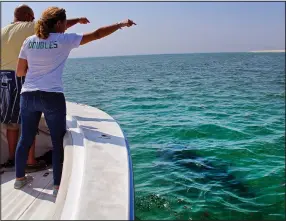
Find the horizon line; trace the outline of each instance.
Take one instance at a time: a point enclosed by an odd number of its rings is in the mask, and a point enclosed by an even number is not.
[[[139,54],[121,55],[115,55],[99,56],[95,56],[77,57],[71,57],[67,59],[76,59],[93,58],[99,58],[116,57],[121,57],[138,56],[144,56],[161,55],[179,55],[196,54],[211,54],[228,53],[285,53],[286,51],[286,50],[258,50],[256,51],[251,51],[227,52],[197,52],[179,53],[163,53],[145,54]]]

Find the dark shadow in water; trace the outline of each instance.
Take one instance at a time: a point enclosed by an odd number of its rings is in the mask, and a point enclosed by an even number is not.
[[[232,193],[238,197],[229,196],[226,193],[224,201],[235,206],[251,211],[252,212],[247,213],[233,210],[220,202],[212,202],[208,211],[208,204],[204,208],[200,208],[200,214],[195,214],[196,219],[205,220],[219,220],[216,214],[212,214],[211,211],[215,205],[216,206],[222,207],[221,210],[229,210],[231,219],[235,219],[239,216],[249,220],[263,220],[263,212],[260,206],[253,204],[257,195],[242,181],[229,172],[229,164],[218,159],[209,157],[207,159],[198,153],[200,151],[180,146],[172,146],[158,151],[158,167],[153,168],[156,170],[162,165],[162,169],[171,172],[169,167],[170,163],[175,164],[178,168],[187,169],[184,175],[188,181],[190,178],[195,180],[202,185],[213,183],[218,183],[217,187],[213,187],[213,191],[224,191]],[[136,200],[136,207],[143,211],[158,210],[170,213],[173,219],[181,220],[191,216],[192,216],[192,211],[187,210],[192,206],[193,203],[183,198],[189,195],[200,194],[200,191],[194,191],[186,192],[186,182],[175,192],[175,195],[181,195],[183,199],[177,198],[175,201],[172,196],[167,195],[151,194],[143,195]],[[177,204],[183,204],[185,211],[177,212],[173,206],[177,207]],[[207,199],[205,203],[213,201],[211,199]],[[211,190],[208,197],[211,197]],[[196,172],[199,176],[194,175]],[[172,182],[171,180],[166,182]]]
[[[236,177],[228,172],[228,165],[218,160],[207,160],[197,153],[199,152],[185,147],[180,149],[176,148],[160,150],[158,154],[160,159],[164,161],[170,161],[181,167],[186,168],[190,170],[190,172],[194,172],[199,173],[203,175],[203,177],[200,181],[204,183],[208,183],[211,181],[215,181],[219,182],[224,186],[230,188],[239,195],[246,198],[254,198],[255,194],[241,181],[236,178]]]

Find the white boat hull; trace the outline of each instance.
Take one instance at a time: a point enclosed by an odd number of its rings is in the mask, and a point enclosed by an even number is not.
[[[67,127],[68,131],[65,136],[64,142],[65,154],[62,178],[60,189],[56,200],[52,195],[52,186],[53,180],[52,169],[33,173],[34,179],[32,183],[21,190],[15,190],[13,187],[15,176],[15,172],[4,172],[1,176],[1,217],[3,220],[8,219],[31,219],[60,220],[62,219],[69,220],[73,219],[134,220],[134,195],[132,165],[127,141],[119,125],[113,118],[104,112],[96,108],[84,105],[67,102]],[[42,118],[39,127],[41,134],[37,136],[36,147],[36,155],[38,156],[48,151],[52,146],[44,118]],[[1,163],[7,159],[7,142],[5,136],[5,128],[1,129]]]

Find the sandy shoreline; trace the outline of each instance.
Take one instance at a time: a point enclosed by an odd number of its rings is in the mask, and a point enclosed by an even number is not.
[[[277,53],[285,52],[285,50],[260,50],[258,51],[251,51],[249,52],[260,53],[266,53],[264,52],[270,53],[270,52],[274,53],[277,52],[275,53],[279,52]]]

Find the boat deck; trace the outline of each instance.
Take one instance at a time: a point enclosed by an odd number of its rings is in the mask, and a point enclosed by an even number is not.
[[[134,205],[132,164],[130,157],[129,147],[121,128],[113,118],[99,109],[84,105],[67,102],[67,126],[68,130],[64,139],[64,160],[61,186],[57,198],[53,197],[52,193],[53,181],[53,174],[51,169],[34,173],[29,173],[35,178],[31,183],[19,190],[14,190],[15,170],[6,170],[1,175],[1,220],[15,220],[19,219],[32,220],[79,220],[83,219],[100,220],[109,220],[113,219],[128,220],[134,220]],[[50,137],[43,117],[39,125],[40,133],[36,138],[36,157],[42,155],[50,150],[52,146]],[[2,126],[1,131],[1,164],[8,159],[8,150],[6,136],[6,131]]]
[[[44,171],[37,172],[29,174],[33,176],[33,181],[29,184],[22,188],[20,191],[13,188],[15,177],[15,172],[4,172],[1,176],[1,220],[29,220],[37,220],[43,219],[48,220],[52,220],[55,208],[55,202],[56,198],[52,196],[53,180],[52,170],[46,170]]]
[[[3,168],[1,170],[1,220],[24,220],[31,219],[35,220],[44,219],[53,219],[53,213],[55,205],[56,198],[52,196],[53,180],[53,176],[52,169],[49,169],[37,172],[31,173],[30,174],[33,178],[32,182],[21,189],[20,191],[13,188],[15,177],[15,168],[11,168],[7,169]],[[40,156],[51,149],[51,142],[47,132],[43,127],[45,127],[42,121],[41,124],[43,130],[37,138],[36,145],[36,156]],[[1,128],[1,164],[8,158],[8,151],[5,128]]]

